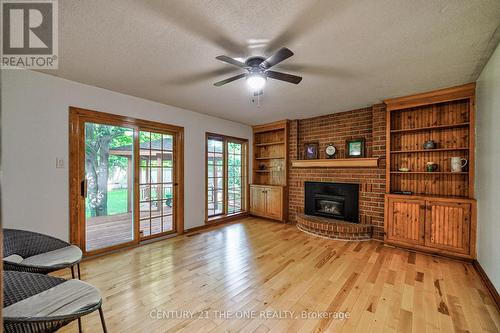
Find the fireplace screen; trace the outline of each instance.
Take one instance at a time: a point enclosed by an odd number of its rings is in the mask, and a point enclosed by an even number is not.
[[[343,183],[311,182],[307,181],[303,183],[305,188],[304,199],[304,214],[309,215],[315,215],[328,218],[344,220],[348,222],[359,223],[359,184]]]
[[[344,218],[344,198],[339,196],[319,195],[315,195],[315,214],[322,215],[332,217]]]

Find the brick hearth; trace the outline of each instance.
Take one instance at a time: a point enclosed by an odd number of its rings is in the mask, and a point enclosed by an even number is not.
[[[333,143],[337,150],[336,158],[345,158],[345,141],[350,139],[365,138],[366,157],[380,157],[378,168],[293,168],[290,164],[289,181],[289,221],[297,222],[299,214],[304,214],[304,181],[312,181],[346,183],[360,183],[360,199],[359,204],[361,225],[371,225],[373,238],[383,239],[385,178],[385,146],[386,114],[384,104],[379,104],[372,107],[312,118],[290,121],[290,160],[303,158],[302,154],[304,143],[311,142],[320,142],[320,158],[325,158],[324,150],[327,144]]]
[[[299,229],[313,234],[333,239],[348,240],[367,240],[372,238],[372,225],[366,224],[358,224],[327,218],[315,216],[311,216],[302,214],[296,214],[296,224]]]

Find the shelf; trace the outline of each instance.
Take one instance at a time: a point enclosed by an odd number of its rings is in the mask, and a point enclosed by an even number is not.
[[[462,147],[458,148],[448,148],[428,149],[422,149],[410,150],[390,151],[391,154],[396,154],[411,153],[430,152],[434,152],[453,151],[462,151],[469,150],[469,148],[465,147]]]
[[[256,143],[255,146],[258,147],[267,146],[276,145],[285,144],[285,142],[283,141],[276,141],[276,142],[260,143]]]
[[[466,200],[472,202],[476,201],[475,200],[475,199],[468,198],[467,196],[463,196],[443,195],[439,195],[420,193],[407,194],[391,193],[386,193],[387,196],[394,196],[411,198],[416,199],[421,198],[425,200],[426,199],[431,199],[458,200],[462,201]]]
[[[292,160],[292,167],[301,168],[316,168],[320,167],[333,168],[359,168],[378,167],[378,158],[352,158],[348,159],[326,159],[304,160]]]
[[[424,127],[409,129],[404,129],[392,130],[389,132],[394,133],[414,132],[416,131],[424,131],[442,129],[454,128],[465,127],[469,126],[470,122],[466,122],[466,123],[453,124],[445,125],[432,126]]]
[[[257,157],[254,159],[259,160],[263,160],[278,159],[284,159],[284,157]]]
[[[435,174],[439,175],[448,174],[467,175],[469,173],[467,172],[440,172],[436,171],[434,172],[420,171],[416,171],[412,172],[412,171],[407,172],[397,171],[392,171],[389,173],[394,174]]]

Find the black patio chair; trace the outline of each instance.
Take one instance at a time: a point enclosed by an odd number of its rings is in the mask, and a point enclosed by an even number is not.
[[[87,283],[76,279],[69,280],[41,274],[12,271],[5,271],[3,276],[4,282],[4,307],[3,311],[4,331],[8,333],[28,332],[33,333],[45,333],[54,332],[73,321],[78,320],[79,332],[82,332],[81,317],[98,310],[100,315],[103,332],[107,333],[102,307],[102,299],[98,289]]]
[[[18,271],[45,274],[61,269],[67,268],[71,268],[72,277],[75,278],[75,266],[77,267],[78,275],[80,279],[80,262],[82,258],[82,251],[76,246],[56,238],[35,232],[13,229],[3,229],[3,236],[4,256],[3,260],[4,270],[13,271]]]

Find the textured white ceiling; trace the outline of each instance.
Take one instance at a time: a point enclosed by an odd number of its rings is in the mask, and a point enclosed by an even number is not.
[[[302,118],[343,111],[370,105],[385,99],[475,81],[498,39],[498,26],[500,22],[500,0],[494,0],[269,0],[243,1],[213,0],[65,0],[59,2],[60,70],[47,73],[92,85],[248,124],[256,124],[286,118]],[[304,77],[298,86],[269,79],[259,107],[252,103],[244,79],[220,87],[213,87],[214,82],[242,72],[238,68],[216,61],[215,56],[223,54],[233,57],[245,58],[251,55],[269,55],[283,45],[290,48],[296,55],[274,68]]]

